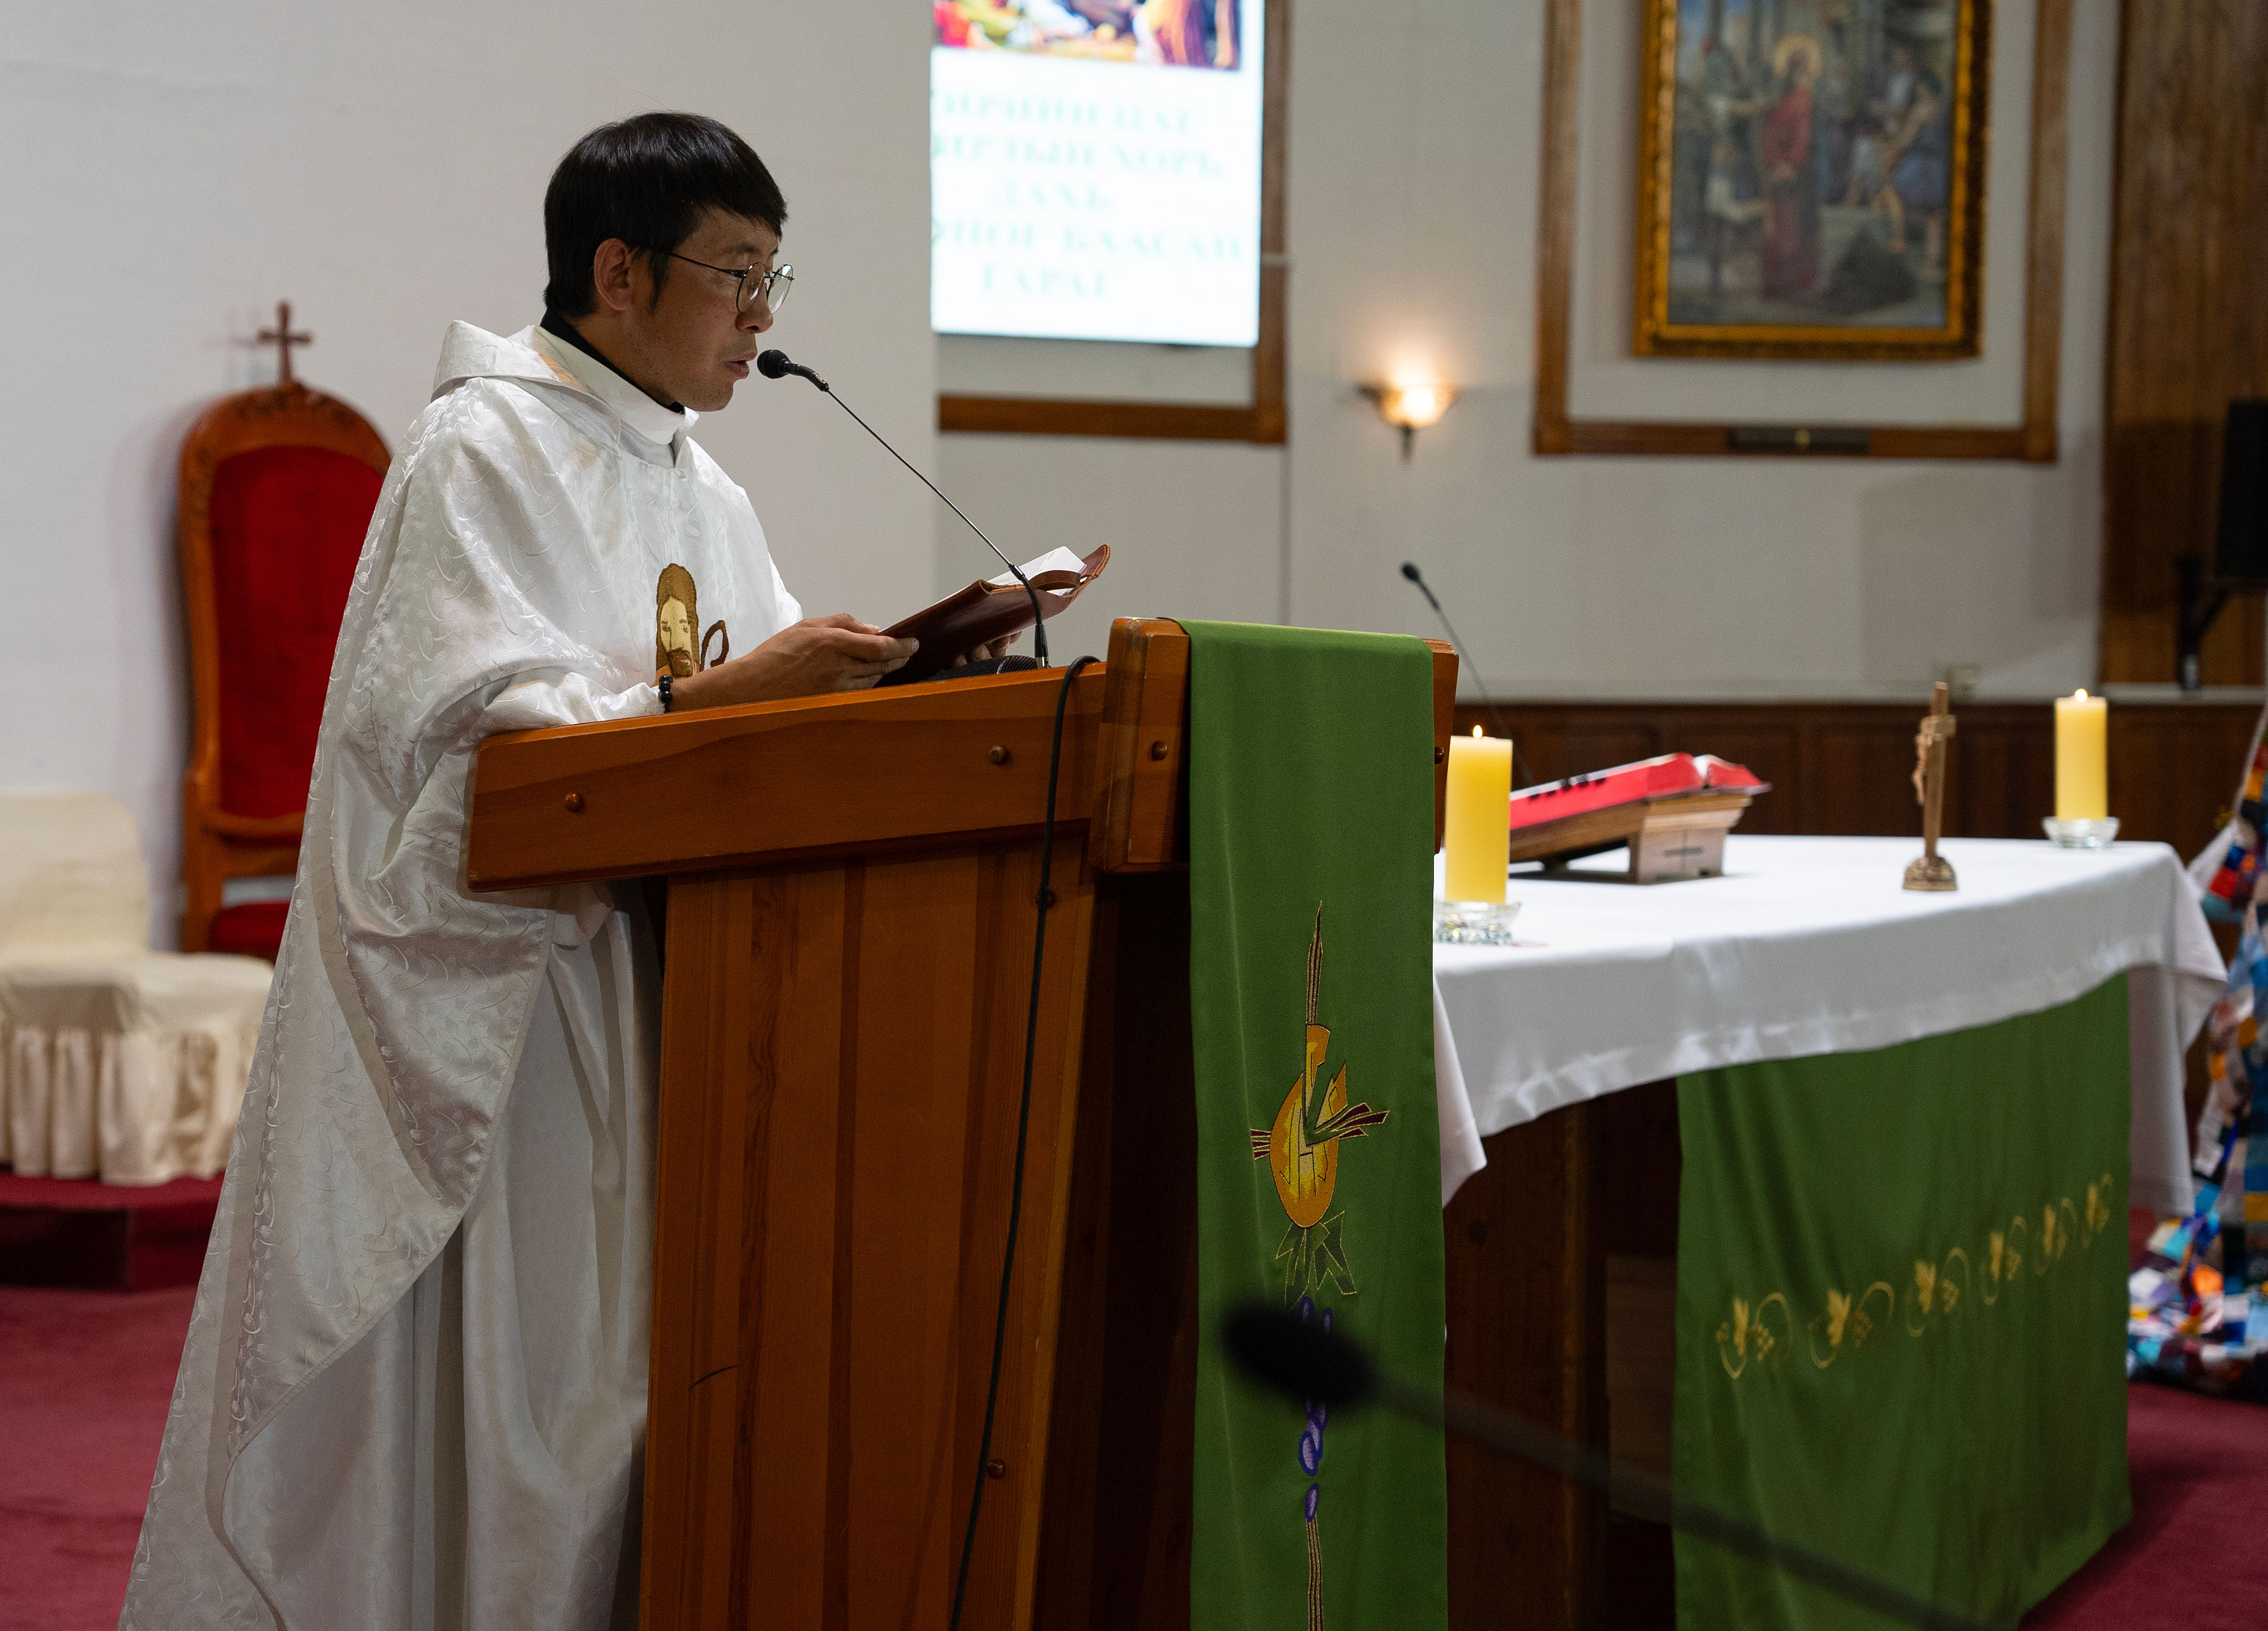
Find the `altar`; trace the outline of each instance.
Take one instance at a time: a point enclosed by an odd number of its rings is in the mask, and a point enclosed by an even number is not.
[[[2223,966],[2177,857],[2159,844],[2073,853],[2040,843],[1948,840],[1959,891],[1921,894],[1900,887],[1915,840],[1732,837],[1722,878],[1650,887],[1515,873],[1516,945],[1435,948],[1451,1383],[1641,1465],[1922,1594],[2000,1605],[2029,1601],[2085,1559],[2124,1516],[2123,1331],[2125,1205],[2169,1211],[2190,1202],[2182,1056],[2220,989]],[[1678,1583],[1741,1602],[1754,1624],[1840,1623],[1831,1610],[1684,1547],[1575,1487],[1450,1446],[1452,1626],[1663,1623]],[[1976,1409],[2012,1433],[2011,1465],[2055,1459],[2069,1495],[1992,1486],[1989,1452],[1942,1469],[1920,1499],[1877,1496],[1879,1479],[1834,1477],[1866,1432],[1839,1414],[1862,1373],[1874,1415],[1927,1443],[1928,1410],[1905,1416],[1901,1391],[1965,1397],[1996,1370],[2036,1387],[2037,1404]],[[2015,1515],[1990,1527],[2007,1577],[1970,1580],[1957,1526],[1995,1502]],[[1952,1406],[1950,1437],[1985,1431]]]

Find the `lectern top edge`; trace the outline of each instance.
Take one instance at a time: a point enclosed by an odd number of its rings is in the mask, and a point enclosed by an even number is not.
[[[1048,754],[1064,670],[1048,670],[752,704],[690,714],[501,735],[483,742],[476,757],[466,871],[471,888],[486,892],[613,878],[716,871],[958,834],[974,838],[1036,830],[1045,815]],[[1099,872],[1157,871],[1186,863],[1185,771],[1189,640],[1170,620],[1122,619],[1113,625],[1108,664],[1090,667],[1071,682],[1057,801],[1058,825],[1097,824],[1088,864]],[[1445,643],[1429,641],[1433,652],[1437,828],[1455,697],[1456,658]]]

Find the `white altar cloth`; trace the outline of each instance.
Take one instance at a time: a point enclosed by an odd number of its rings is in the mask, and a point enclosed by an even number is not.
[[[1435,947],[1436,1039],[1446,1197],[1484,1162],[1477,1140],[1580,1100],[1690,1072],[1744,1062],[1873,1049],[2057,1007],[2128,971],[2132,1080],[2131,1201],[2164,1212],[2191,1204],[2183,1055],[2221,990],[2226,971],[2182,862],[2163,844],[2121,844],[2100,852],[2062,851],[2043,841],[1948,840],[1940,849],[1958,871],[1957,893],[1904,892],[1901,876],[1921,846],[1912,838],[1806,838],[1736,834],[1727,841],[1725,877],[1646,886],[1514,875],[1509,896],[1521,904],[1513,947]]]

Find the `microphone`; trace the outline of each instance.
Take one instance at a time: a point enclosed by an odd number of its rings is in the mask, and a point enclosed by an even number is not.
[[[1403,562],[1400,575],[1418,586],[1440,621],[1463,665],[1462,672],[1470,673],[1498,735],[1511,738],[1498,708],[1489,693],[1478,668],[1448,619],[1447,614],[1413,562]],[[1513,739],[1513,756],[1524,785],[1534,785],[1536,779],[1520,752],[1517,740]]]
[[[1500,711],[1487,690],[1477,666],[1473,663],[1469,651],[1449,621],[1444,609],[1414,562],[1404,561],[1400,569],[1401,575],[1418,587],[1434,612],[1464,664],[1466,672],[1470,673],[1499,735],[1510,736],[1504,727]]]
[[[1363,1350],[1348,1337],[1281,1308],[1252,1302],[1229,1310],[1222,1322],[1223,1345],[1246,1375],[1302,1404],[1341,1410],[1373,1403],[1425,1429],[1455,1432],[1503,1455],[1550,1470],[1602,1493],[1611,1493],[1629,1510],[1826,1590],[1885,1616],[1941,1631],[1985,1631],[1982,1620],[1934,1603],[1676,1492],[1670,1483],[1627,1466],[1615,1466],[1606,1455],[1462,1392],[1442,1393],[1376,1370]]]
[[[781,349],[772,349],[762,352],[755,360],[757,371],[768,378],[777,379],[791,375],[805,378],[836,402],[854,421],[909,470],[978,536],[1026,591],[1034,613],[1035,650],[1038,667],[1049,665],[1042,600],[1026,574],[939,489],[908,460],[832,390],[832,386],[812,368],[795,363]]]

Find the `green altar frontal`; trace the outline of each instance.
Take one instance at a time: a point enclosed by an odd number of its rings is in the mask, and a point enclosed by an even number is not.
[[[1674,1477],[1682,1493],[1985,1622],[2011,1625],[2128,1521],[2124,1342],[2129,1103],[2128,1000],[2123,974],[2063,1007],[1874,1051],[1747,1065],[1680,1076],[1676,1089],[1683,1162],[1678,1220]],[[1678,1621],[1682,1627],[1872,1627],[1887,1622],[1838,1598],[1681,1535],[1675,1543]]]

